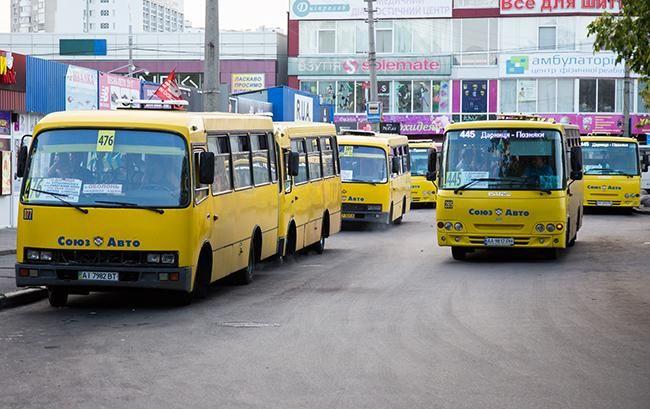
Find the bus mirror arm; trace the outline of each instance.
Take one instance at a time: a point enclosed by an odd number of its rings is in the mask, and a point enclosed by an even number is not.
[[[642,172],[648,172],[648,171],[650,167],[650,154],[647,154],[643,156],[642,165]]]
[[[571,147],[571,162],[570,160],[571,170],[570,177],[574,180],[581,180],[583,177],[583,169],[582,152],[581,147],[577,146]]]
[[[215,175],[214,164],[215,166],[215,157],[213,152],[201,152],[199,160],[199,182],[202,184],[210,185],[214,183]]]
[[[431,181],[435,181],[437,178],[437,153],[434,149],[433,151],[429,152],[428,161],[428,168],[426,176],[427,180]]]
[[[32,135],[24,135],[21,139],[21,145],[18,153],[16,177],[21,178],[24,176],[25,172],[28,153],[28,144],[26,143],[26,139],[31,143]]]

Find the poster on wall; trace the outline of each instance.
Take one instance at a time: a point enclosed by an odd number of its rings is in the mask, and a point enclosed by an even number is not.
[[[475,81],[469,80],[471,81],[462,81],[462,94],[461,98],[462,104],[462,113],[482,113],[487,112],[488,93],[487,88],[488,84],[487,80],[481,80]]]
[[[231,94],[235,94],[247,92],[260,90],[265,88],[265,73],[233,73],[231,76]]]
[[[1,179],[2,181],[0,194],[4,196],[7,195],[11,195],[12,191],[12,162],[11,164],[12,151],[6,150],[2,152],[1,160],[2,158]]]
[[[11,133],[11,113],[7,111],[0,111],[0,135],[10,135]]]
[[[290,0],[290,20],[332,20],[355,19],[363,19],[367,17],[367,2],[363,0]],[[452,0],[375,0],[376,16],[380,18],[439,18],[452,16]]]
[[[518,100],[521,102],[533,102],[537,101],[537,80],[519,80],[517,86]]]
[[[68,67],[65,84],[66,94],[66,110],[94,110],[98,109],[98,71],[70,65]]]
[[[140,99],[140,80],[138,79],[109,74],[100,73],[99,78],[99,109],[106,110],[115,109],[118,105],[116,100],[123,99]]]
[[[300,95],[296,93],[294,96],[294,120],[297,121],[312,122],[314,117],[313,97],[311,97]]]
[[[611,53],[571,52],[537,52],[539,53],[502,54],[499,60],[499,77],[504,78],[573,78],[581,76],[600,78],[615,78],[624,76],[624,65],[616,63],[616,56]],[[632,76],[639,77],[633,72]]]

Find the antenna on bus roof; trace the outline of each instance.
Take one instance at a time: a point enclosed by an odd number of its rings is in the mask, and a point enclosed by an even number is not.
[[[189,102],[185,100],[154,100],[132,99],[117,99],[116,102],[118,104],[117,109],[171,109],[181,107],[185,107],[189,106]],[[146,108],[148,107],[154,107],[152,108]]]

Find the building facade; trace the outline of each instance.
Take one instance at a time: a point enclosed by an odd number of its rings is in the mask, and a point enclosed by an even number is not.
[[[467,121],[491,118],[502,112],[537,113],[580,126],[583,133],[600,132],[623,133],[623,66],[615,64],[615,56],[608,52],[593,54],[593,40],[587,36],[587,25],[604,11],[619,12],[619,1],[574,0],[375,0],[375,8],[379,19],[376,24],[378,94],[383,106],[383,121],[400,123],[402,133],[414,136],[440,136],[448,122]],[[369,93],[367,56],[368,34],[364,0],[292,0],[289,24],[289,84],[320,95],[324,103],[334,105],[336,123],[346,126],[363,128],[367,126],[365,112]],[[644,122],[648,108],[638,94],[645,85],[633,77],[631,104],[633,133],[642,135],[649,131]]]
[[[184,0],[11,0],[11,32],[36,33],[42,32],[51,33],[128,33],[130,23],[134,32],[184,32],[186,24],[184,13]]]

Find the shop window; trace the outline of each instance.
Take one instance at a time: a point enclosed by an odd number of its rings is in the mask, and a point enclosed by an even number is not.
[[[643,90],[647,87],[646,83],[642,81],[638,82],[637,104],[637,112],[642,113],[646,113],[650,112],[650,105],[647,105],[642,95]]]
[[[616,90],[616,80],[611,80],[598,80],[598,104],[597,106],[598,112],[615,112]]]
[[[413,27],[417,26],[416,20],[400,20],[394,22],[395,37],[396,47],[396,53],[409,53],[413,52]]]
[[[454,50],[455,56],[454,63],[458,65],[492,65],[496,64],[496,52],[498,48],[498,20],[493,18],[487,19],[458,19],[454,20]]]
[[[381,102],[383,111],[387,112],[391,111],[390,98],[390,85],[391,85],[390,81],[378,81],[378,94],[379,102]]]
[[[353,113],[354,109],[354,81],[338,81],[337,102],[337,113]]]
[[[375,37],[376,39],[376,49],[377,53],[393,53],[393,21],[380,21],[376,23]]]
[[[336,83],[333,81],[319,81],[318,86],[318,94],[321,98],[324,104],[336,104],[336,93],[335,91],[336,87]]]
[[[556,27],[539,27],[538,32],[538,50],[556,50]]]
[[[356,21],[356,53],[367,53],[369,45],[368,32],[368,28],[367,24],[363,21]]]
[[[418,113],[426,113],[431,112],[431,85],[430,81],[414,81],[413,86],[413,112]]]
[[[557,112],[563,113],[567,113],[574,112],[575,108],[574,104],[575,98],[574,94],[575,92],[573,79],[558,79],[557,92]]]
[[[317,93],[317,82],[315,81],[301,81],[300,89],[303,91],[315,94]]]
[[[355,43],[350,40],[354,38],[356,27],[356,21],[338,21],[336,24],[337,40],[336,44],[337,48],[336,52],[339,54],[355,54]]]
[[[318,31],[318,52],[321,54],[331,54],[336,52],[336,26],[334,22],[330,25],[325,26],[328,28],[323,28]]]
[[[598,80],[592,79],[579,79],[579,112],[596,112],[597,81]]]
[[[517,80],[500,80],[500,112],[507,113],[517,112]]]
[[[356,81],[355,86],[355,113],[366,113],[366,106],[368,98],[369,88],[369,82]]]
[[[412,85],[411,81],[395,81],[395,93],[394,91],[396,109],[393,111],[400,113],[410,113],[412,108]]]
[[[432,81],[432,111],[442,113],[449,112],[450,105],[449,102],[450,94],[449,81]]]
[[[537,110],[538,112],[549,113],[556,112],[556,79],[538,79],[538,103]]]

